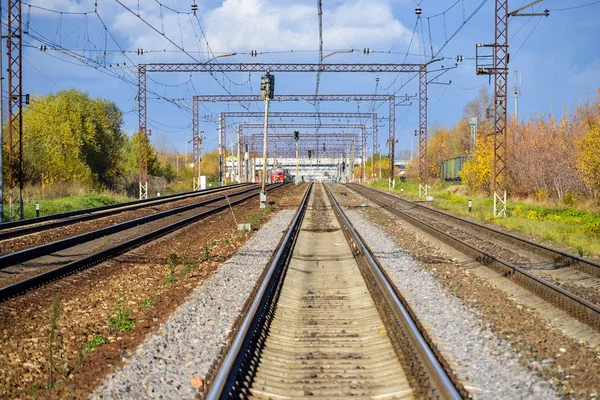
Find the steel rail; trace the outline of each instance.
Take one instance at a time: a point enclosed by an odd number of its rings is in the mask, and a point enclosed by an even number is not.
[[[429,212],[451,219],[467,226],[517,244],[521,247],[541,255],[551,258],[558,264],[577,268],[596,277],[600,277],[600,263],[573,254],[522,238],[513,234],[501,231],[497,229],[479,224],[464,218],[459,217],[443,211],[428,207],[418,203],[399,197],[393,194],[355,184],[347,184],[351,189],[358,188],[363,188],[358,190],[369,190],[374,191],[379,195],[409,204],[413,207],[426,210]]]
[[[198,214],[173,223],[129,240],[107,249],[102,250],[96,253],[33,277],[2,288],[0,288],[0,303],[58,279],[65,277],[81,270],[89,268],[99,263],[112,258],[172,232],[193,223],[227,209],[234,205],[240,204],[258,195],[259,188],[252,188],[257,193],[246,193],[252,190],[242,192],[247,194],[240,198],[227,203],[202,212]],[[276,184],[271,186],[266,190],[272,190],[282,186],[285,184]]]
[[[0,270],[16,264],[49,254],[105,236],[119,232],[150,222],[211,204],[225,199],[229,195],[224,195],[189,205],[183,206],[138,218],[133,220],[125,221],[118,224],[99,229],[50,243],[44,244],[39,246],[10,253],[0,257]],[[233,196],[240,195],[257,189],[256,186],[231,194]]]
[[[213,379],[208,380],[208,390],[203,398],[212,400],[236,397],[234,392],[243,391],[247,372],[256,369],[257,365],[252,362],[253,355],[261,349],[266,339],[265,328],[271,321],[286,273],[286,268],[292,255],[306,209],[312,183],[296,215],[269,264],[245,314],[234,338]],[[419,348],[417,352],[421,361],[426,364],[426,369],[433,382],[434,392],[437,397],[448,399],[458,399],[462,397],[431,350],[410,316],[409,312],[398,298],[398,294],[366,245],[355,231],[349,221],[345,219],[346,223],[340,222],[345,229],[354,231],[356,235],[350,246],[356,256],[359,252],[375,271],[374,275],[378,276],[377,284],[380,290],[386,292],[390,297],[386,300],[398,319],[407,321],[403,328],[407,330],[410,343]],[[333,199],[339,213],[344,215]],[[355,252],[359,243],[361,250]]]
[[[251,303],[238,329],[235,337],[225,357],[211,382],[205,398],[211,400],[230,397],[230,390],[238,385],[235,381],[241,381],[240,377],[246,368],[245,364],[249,363],[249,353],[265,340],[257,334],[257,327],[264,323],[269,306],[278,295],[281,288],[281,281],[285,275],[284,270],[290,258],[303,221],[312,187],[312,182],[306,191],[300,206],[269,263],[254,295]]]
[[[450,246],[455,248],[484,265],[491,267],[503,276],[515,282],[545,300],[564,310],[569,314],[595,329],[600,331],[600,307],[542,278],[538,277],[518,266],[510,262],[501,259],[488,252],[481,250],[470,244],[449,234],[398,209],[389,203],[389,196],[376,197],[381,192],[373,189],[367,189],[361,186],[349,186],[358,193],[382,207],[403,218],[413,225],[439,239]],[[387,203],[380,197],[388,199]],[[374,196],[369,190],[376,192]],[[426,207],[427,211],[433,209]]]
[[[415,322],[414,314],[393,283],[391,279],[364,240],[339,206],[328,185],[324,185],[329,196],[333,210],[348,240],[355,252],[356,256],[362,258],[367,269],[373,279],[378,290],[385,298],[387,306],[392,308],[392,314],[396,316],[395,321],[399,322],[412,347],[416,353],[423,367],[432,381],[435,395],[445,399],[461,399],[462,397],[454,383],[438,359],[432,348]]]
[[[29,233],[36,232],[35,228],[40,224],[50,221],[66,219],[64,225],[68,225],[71,220],[74,223],[96,218],[112,215],[119,212],[133,210],[151,205],[157,205],[176,200],[179,196],[183,199],[192,197],[205,195],[225,190],[229,190],[249,184],[244,183],[197,191],[178,193],[154,198],[138,200],[115,204],[55,214],[40,217],[8,222],[0,224],[0,240],[4,240],[13,237]],[[36,225],[29,228],[23,228],[23,230],[11,230],[14,228],[32,225]],[[18,235],[9,236],[15,232],[25,232]],[[60,222],[56,222],[54,227],[62,226]],[[44,228],[52,224],[44,224],[39,226]],[[86,218],[87,214],[91,214],[91,218]],[[96,214],[104,211],[109,211],[101,214]],[[125,210],[120,209],[125,208]]]

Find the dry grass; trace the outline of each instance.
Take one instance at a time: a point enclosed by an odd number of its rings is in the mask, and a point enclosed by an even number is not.
[[[533,199],[509,199],[508,212],[508,218],[493,218],[493,203],[491,198],[470,194],[466,187],[458,185],[450,185],[445,184],[432,186],[430,193],[434,198],[433,204],[438,208],[460,216],[465,216],[478,220],[498,225],[535,237],[539,241],[557,247],[562,247],[575,254],[592,258],[600,258],[600,214],[597,207],[589,208],[591,201],[580,202],[573,206],[562,206],[546,201],[537,201]],[[418,185],[410,183],[396,184],[395,193],[413,199],[418,199]],[[374,182],[372,186],[381,189],[387,189],[387,182]],[[469,199],[473,201],[473,211],[469,213],[468,206]]]

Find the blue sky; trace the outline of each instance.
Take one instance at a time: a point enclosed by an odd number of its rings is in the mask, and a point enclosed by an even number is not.
[[[26,0],[23,6],[23,19],[26,26],[23,75],[25,93],[43,94],[73,88],[114,101],[125,113],[125,129],[131,133],[137,128],[136,73],[135,64],[153,62],[203,62],[215,56],[234,52],[239,55],[219,58],[218,62],[318,62],[318,23],[316,1],[266,0],[199,0],[196,16],[190,13],[191,1],[155,0],[97,0],[97,14],[93,0]],[[493,43],[494,0],[470,0],[452,0],[324,0],[323,29],[325,54],[356,49],[351,53],[338,53],[327,58],[326,62],[354,63],[423,62],[431,59],[431,51],[447,58],[434,65],[453,65],[455,55],[462,55],[466,60],[439,79],[451,85],[429,85],[429,123],[450,125],[461,119],[464,104],[475,97],[480,87],[488,87],[488,77],[475,75],[475,43]],[[546,0],[534,7],[536,11],[551,9],[550,18],[512,18],[509,25],[512,88],[512,70],[521,72],[520,117],[529,118],[536,112],[561,114],[563,105],[571,107],[595,95],[600,85],[600,23],[600,3],[569,10],[559,10],[595,2],[591,0]],[[223,74],[155,74],[149,74],[148,116],[154,144],[183,152],[191,133],[191,99],[194,94],[258,93],[260,74],[237,73]],[[417,94],[417,80],[406,74],[321,74],[320,94],[377,93]],[[286,74],[277,74],[276,94],[314,94],[316,74]],[[245,111],[239,104],[216,103],[201,107],[206,150],[217,145],[216,117],[220,111]],[[400,150],[410,148],[412,134],[418,123],[416,99],[411,106],[397,107],[397,135]],[[374,107],[381,117],[387,117],[387,104],[321,103],[321,111],[368,112]],[[272,111],[314,111],[313,105],[305,103],[273,104]],[[447,41],[481,3],[481,7],[452,40]],[[509,0],[510,11],[530,1]],[[262,110],[263,104],[244,105],[254,112]],[[418,22],[414,11],[418,3],[422,9],[422,17]],[[245,54],[252,50],[266,53],[255,57]],[[380,132],[387,132],[387,121],[382,119]],[[385,135],[380,134],[380,144],[385,147]],[[46,52],[38,49],[43,42],[48,46]],[[374,50],[372,54],[363,54],[362,48]],[[136,49],[144,49],[145,55],[136,55]],[[175,100],[175,106],[159,96]],[[63,12],[59,13],[41,9],[36,6]],[[511,96],[509,110],[514,110]],[[2,21],[6,24],[5,10]]]

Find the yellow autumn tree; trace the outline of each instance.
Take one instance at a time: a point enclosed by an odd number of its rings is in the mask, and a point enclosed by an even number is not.
[[[579,150],[578,165],[579,169],[582,171],[583,179],[593,192],[596,199],[600,194],[600,123],[597,121],[590,121],[587,132],[580,141],[578,145]]]
[[[461,171],[460,175],[462,182],[470,187],[474,191],[484,191],[490,194],[493,169],[493,159],[494,155],[493,148],[493,136],[480,135],[477,140],[475,147],[471,154],[471,158],[465,162]]]

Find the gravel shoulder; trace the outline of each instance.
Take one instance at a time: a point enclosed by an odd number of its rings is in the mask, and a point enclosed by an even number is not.
[[[557,398],[549,386],[521,365],[518,356],[507,343],[497,339],[491,331],[481,324],[478,313],[464,306],[458,298],[447,293],[432,274],[422,268],[406,253],[387,237],[386,233],[363,217],[360,211],[351,210],[346,213],[354,226],[361,234],[391,277],[439,349],[451,366],[458,378],[472,397],[477,399],[539,397],[547,399]]]
[[[476,271],[486,268],[474,262],[462,262],[458,256],[431,243],[423,233],[388,212],[370,204],[355,193],[340,185],[335,185],[336,197],[345,208],[374,224],[380,232],[375,242],[370,244],[375,250],[381,241],[393,242],[399,254],[386,258],[392,262],[409,256],[414,264],[407,276],[418,273],[435,280],[437,287],[423,293],[417,301],[425,303],[439,291],[451,296],[459,302],[459,306],[467,310],[475,319],[474,330],[470,333],[489,343],[490,349],[502,360],[505,354],[510,356],[511,364],[516,359],[515,368],[519,367],[535,382],[535,375],[539,378],[521,397],[535,388],[544,392],[533,392],[533,398],[545,398],[542,394],[548,389],[541,382],[548,382],[557,395],[564,398],[597,398],[600,392],[600,385],[597,378],[600,367],[600,359],[597,352],[580,340],[575,340],[551,325],[547,315],[542,316],[541,309],[546,310],[543,304],[533,294],[515,295],[502,288],[501,281],[506,279],[499,277],[489,279]],[[463,336],[449,338],[447,343],[462,347]],[[473,376],[469,376],[468,382],[474,385]],[[475,348],[468,348],[469,352],[476,354]],[[509,349],[505,352],[497,353],[497,349]],[[437,314],[439,310],[435,309],[427,313]],[[452,312],[458,308],[452,304]],[[359,227],[361,234],[366,235]],[[504,396],[511,399],[515,396]]]
[[[185,301],[195,288],[208,278],[248,240],[259,231],[241,233],[237,231],[237,223],[252,222],[254,229],[260,229],[278,210],[296,208],[300,204],[306,185],[296,186],[290,185],[274,190],[270,195],[270,200],[275,202],[274,208],[259,212],[258,197],[186,227],[94,267],[52,283],[0,304],[0,398],[84,398],[95,389],[104,376],[119,367],[125,358],[143,342],[147,334],[154,331]],[[50,313],[56,300],[59,312],[54,331],[51,322]],[[53,358],[49,357],[51,332],[53,332]],[[172,271],[168,260],[176,255],[177,262]],[[110,323],[115,318],[126,321],[126,325]]]
[[[217,272],[196,289],[190,299],[177,310],[160,328],[157,333],[148,337],[132,357],[126,361],[125,366],[109,376],[93,394],[91,398],[159,398],[170,399],[193,398],[197,395],[198,387],[203,383],[211,365],[226,342],[227,337],[253,288],[295,213],[291,210],[285,210],[278,213],[258,232],[230,259],[221,266]]]

